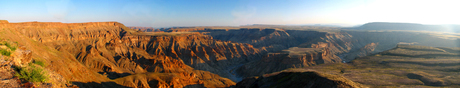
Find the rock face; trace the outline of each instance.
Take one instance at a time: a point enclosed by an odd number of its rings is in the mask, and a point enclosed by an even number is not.
[[[0,80],[3,80],[0,83],[0,87],[5,88],[16,88],[21,87],[19,82],[21,81],[19,79],[15,79],[14,76],[14,72],[15,74],[14,68],[12,68],[12,64],[9,64],[14,62],[5,60],[5,57],[1,57],[0,60]]]
[[[330,61],[326,63],[339,63],[340,61],[347,62],[355,59],[355,58],[373,54],[393,48],[397,44],[401,42],[417,42],[422,45],[443,46],[456,46],[455,41],[437,38],[426,34],[403,32],[377,32],[355,31],[346,31],[346,30],[331,32],[323,32],[307,30],[285,30],[282,28],[273,28],[249,28],[227,29],[188,28],[176,29],[170,31],[190,32],[190,31],[206,33],[207,35],[211,35],[214,39],[228,41],[250,44],[259,49],[264,57],[260,58],[265,60],[255,60],[254,62],[244,63],[244,65],[235,67],[238,69],[232,69],[229,71],[236,71],[238,76],[247,77],[264,74],[271,72],[274,72],[282,70],[286,68],[296,68],[321,64],[315,61],[309,62],[309,60],[302,60],[285,53],[279,53],[279,51],[289,51],[289,47],[310,48],[326,48],[324,49],[330,53],[326,56],[333,57],[324,59]],[[287,61],[293,60],[292,63],[281,64],[284,58]],[[429,40],[437,40],[447,43],[427,42]],[[295,61],[310,63],[301,65]],[[269,56],[272,59],[267,60]],[[337,59],[338,56],[341,60]],[[293,58],[297,58],[294,61]],[[271,62],[265,62],[267,61],[273,61]],[[323,53],[316,53],[321,54]],[[315,55],[320,56],[322,55]],[[261,64],[254,64],[259,63]]]
[[[261,56],[259,55],[260,51],[249,44],[239,43],[232,43],[227,41],[223,41],[213,40],[212,36],[202,35],[182,35],[180,36],[158,36],[152,37],[144,36],[140,37],[132,36],[128,36],[124,37],[125,41],[121,42],[128,42],[126,46],[133,46],[141,49],[146,51],[150,54],[155,55],[160,55],[169,56],[173,58],[178,58],[182,60],[186,64],[196,69],[201,70],[209,71],[220,75],[228,78],[228,74],[223,73],[224,68],[229,66],[251,61],[258,60],[254,58]]]
[[[331,53],[336,54],[340,54],[349,52],[349,51],[363,46],[365,46],[355,42],[359,40],[357,40],[353,39],[353,36],[345,32],[339,32],[335,33],[331,33],[325,34],[325,36],[324,37],[320,37],[315,40],[299,45],[299,47],[313,48],[317,48],[326,47],[330,49]]]
[[[228,87],[236,84],[229,79],[236,81],[231,73],[244,77],[255,76],[283,70],[289,68],[302,68],[325,63],[339,63],[343,61],[349,61],[355,58],[393,48],[398,42],[417,42],[422,45],[429,45],[456,46],[456,42],[430,37],[424,34],[397,32],[376,32],[346,31],[324,32],[309,30],[286,30],[282,28],[271,27],[255,28],[227,28],[219,29],[202,27],[192,28],[178,28],[160,29],[166,32],[143,32],[126,27],[122,24],[115,22],[74,23],[40,22],[10,23],[4,22],[0,24],[0,38],[17,41],[35,53],[30,54],[23,50],[19,50],[15,56],[19,58],[26,57],[41,59],[47,64],[46,69],[81,87],[206,87]],[[27,59],[16,59],[22,63],[31,61]],[[439,42],[432,42],[425,39],[441,41]]]
[[[360,88],[365,87],[360,84],[347,79],[341,76],[321,73],[316,72],[312,71],[308,71],[301,69],[290,69],[280,72],[278,72],[264,75],[263,77],[248,78],[238,83],[237,83],[236,87],[239,88]]]
[[[176,36],[163,35],[159,36],[139,33],[134,30],[130,29],[119,23],[115,22],[75,23],[66,24],[62,23],[25,22],[27,23],[17,23],[1,24],[0,27],[12,31],[2,31],[8,33],[2,37],[17,41],[21,44],[31,48],[32,51],[41,52],[38,54],[33,54],[32,58],[42,58],[49,64],[47,68],[61,75],[67,80],[81,87],[89,87],[93,86],[98,87],[137,86],[164,87],[182,87],[190,85],[202,85],[202,87],[226,87],[236,84],[230,80],[206,71],[196,70],[189,66],[194,66],[199,69],[207,69],[211,70],[216,69],[216,74],[219,70],[215,64],[218,63],[224,65],[235,62],[248,60],[249,55],[257,54],[258,49],[251,49],[252,45],[213,40],[212,37],[199,34],[184,34]],[[131,83],[142,83],[138,85],[131,85]],[[161,74],[149,74],[145,76],[148,73],[163,73]],[[139,76],[147,79],[138,79]],[[155,78],[156,82],[150,82]],[[173,81],[177,79],[180,82]],[[200,52],[196,54],[193,52]]]
[[[19,66],[27,65],[28,63],[32,62],[32,51],[28,50],[23,50],[26,48],[21,47],[23,48],[20,48],[14,51],[12,59],[13,59],[14,65]]]
[[[288,68],[299,68],[321,64],[330,63],[340,63],[342,60],[338,57],[330,52],[328,48],[302,48],[294,47],[287,50],[283,50],[282,52],[276,53],[270,53],[268,54],[259,61],[248,63],[244,65],[237,69],[237,72],[242,75],[241,76],[245,77],[258,76],[263,74],[281,71]]]
[[[347,62],[349,62],[355,59],[356,58],[363,57],[369,55],[374,54],[374,52],[376,48],[378,45],[378,43],[370,43],[365,46],[356,51],[348,53],[349,55],[346,56],[342,59],[345,60]]]
[[[313,31],[309,31],[287,30],[280,29],[262,28],[242,28],[240,29],[235,29],[231,30],[225,29],[215,29],[201,30],[196,32],[210,32],[206,34],[213,36],[216,39],[226,41],[230,41],[242,43],[247,43],[252,45],[257,48],[260,48],[261,50],[265,50],[269,52],[276,52],[284,49],[288,49],[290,47],[294,47],[302,43],[304,43],[315,39],[323,36],[327,33],[321,32]]]

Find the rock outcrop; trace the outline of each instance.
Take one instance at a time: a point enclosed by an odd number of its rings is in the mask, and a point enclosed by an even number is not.
[[[16,88],[21,87],[21,81],[18,79],[14,77],[14,72],[15,74],[14,68],[12,68],[13,64],[12,66],[13,61],[4,60],[7,58],[3,57],[1,58],[0,59],[0,78],[1,82],[0,83],[0,87],[5,88]]]
[[[13,55],[12,57],[14,64],[12,65],[21,66],[26,65],[31,62],[32,62],[32,51],[30,50],[25,50],[25,47],[20,47],[14,51],[15,52],[11,54]]]
[[[10,23],[6,20],[0,20],[0,23]]]

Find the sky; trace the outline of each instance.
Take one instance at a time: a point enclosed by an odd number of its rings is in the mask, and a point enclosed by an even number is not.
[[[364,24],[370,22],[395,22],[410,23],[433,24],[460,24],[460,10],[458,12],[460,0],[45,0],[0,0],[0,20],[7,20],[10,22],[27,22],[31,21],[48,22],[78,23],[81,22],[97,22],[116,21],[129,26],[160,27],[187,26],[234,26],[254,24],[302,25],[303,24],[319,24],[349,26]]]

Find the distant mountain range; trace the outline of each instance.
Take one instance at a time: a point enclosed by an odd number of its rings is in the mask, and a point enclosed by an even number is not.
[[[345,28],[343,29],[347,29],[366,30],[406,30],[423,31],[427,31],[446,32],[451,32],[460,33],[460,25],[427,25],[411,23],[399,23],[381,22],[370,22],[372,23],[367,23],[363,25],[357,27]]]

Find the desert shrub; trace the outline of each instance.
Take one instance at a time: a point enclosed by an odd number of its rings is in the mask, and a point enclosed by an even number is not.
[[[8,47],[12,50],[10,51],[14,51],[18,48],[16,47]]]
[[[10,51],[14,51],[18,48],[12,45],[7,42],[5,42],[2,44],[6,46],[10,49],[12,50]]]
[[[16,76],[20,79],[22,79],[26,80],[30,82],[44,82],[48,79],[47,78],[44,73],[43,70],[43,69],[36,67],[32,65],[28,66],[31,68],[19,67],[15,67],[16,72],[15,75]]]
[[[0,49],[0,52],[2,55],[9,56],[11,55],[11,52],[5,49]]]
[[[45,67],[45,63],[41,61],[36,61],[36,60],[32,63],[39,65],[43,67]]]

